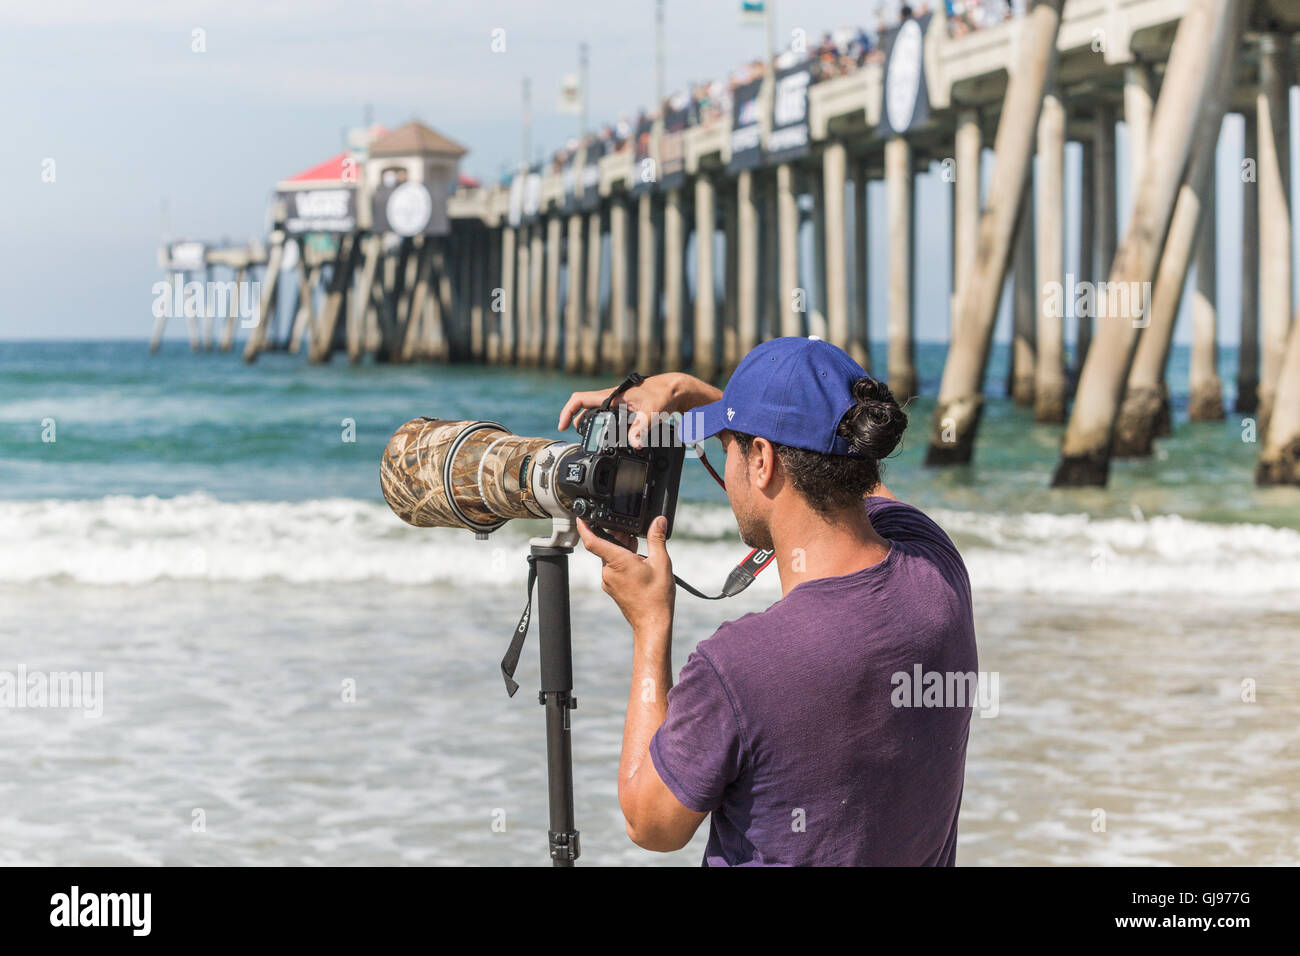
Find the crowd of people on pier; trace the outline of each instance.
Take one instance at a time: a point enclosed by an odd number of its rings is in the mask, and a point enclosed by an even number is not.
[[[960,37],[977,30],[995,26],[1013,17],[1017,13],[1010,0],[945,0],[945,4],[949,34],[952,37]]]
[[[897,18],[883,16],[883,4],[877,4],[877,24],[874,34],[861,27],[841,26],[825,33],[818,42],[796,44],[774,56],[769,64],[759,57],[732,70],[726,81],[697,82],[668,98],[658,109],[643,112],[635,119],[625,114],[615,124],[607,124],[580,140],[575,137],[554,153],[548,166],[557,174],[569,166],[580,149],[594,145],[600,148],[600,155],[634,147],[638,133],[667,112],[677,113],[688,107],[688,125],[709,125],[729,118],[735,89],[762,78],[771,67],[778,71],[809,63],[812,83],[851,74],[868,63],[883,61],[884,54],[879,38],[909,19],[924,17],[932,11],[928,3],[913,5],[905,1],[897,6]],[[1023,13],[1025,0],[943,0],[949,36],[958,37],[997,25]]]

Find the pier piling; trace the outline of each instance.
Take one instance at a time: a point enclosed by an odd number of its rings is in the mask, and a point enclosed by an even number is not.
[[[980,221],[977,254],[963,293],[936,405],[926,460],[927,465],[948,465],[970,462],[983,404],[982,387],[1014,231],[1031,166],[1036,120],[1043,97],[1056,68],[1057,42],[1063,0],[1041,0],[1026,15],[1020,38],[1019,68],[1009,77],[995,143],[995,163],[987,201]]]
[[[1190,371],[1188,416],[1191,421],[1222,421],[1225,417],[1221,383],[1218,372],[1217,245],[1216,174],[1212,168],[1206,181],[1196,255],[1196,283],[1192,308],[1193,339]]]
[[[825,211],[823,222],[825,258],[825,297],[828,340],[846,351],[850,348],[847,274],[848,238],[846,230],[845,201],[847,170],[847,148],[841,140],[832,140],[823,152],[823,163]]]
[[[1033,407],[1035,400],[1037,357],[1037,334],[1038,294],[1036,283],[1036,217],[1034,213],[1034,196],[1031,182],[1026,182],[1026,189],[1015,231],[1012,270],[1012,337],[1007,392],[1016,404]]]
[[[695,178],[696,286],[694,321],[694,369],[696,376],[707,381],[716,376],[717,364],[714,347],[718,340],[715,295],[714,235],[716,220],[715,193],[712,180],[709,175],[700,174]]]
[[[980,212],[982,135],[979,112],[975,109],[965,109],[958,114],[955,138],[955,180],[953,184],[952,218],[953,224],[953,301],[950,305],[950,338],[959,313],[958,301],[961,294],[961,284],[970,273],[976,252]]]
[[[1290,85],[1289,36],[1267,33],[1260,37],[1258,90],[1256,101],[1258,164],[1259,287],[1258,298],[1261,356],[1258,417],[1261,434],[1266,434],[1272,411],[1292,313],[1292,236],[1290,194],[1290,154],[1289,91]]]
[[[1254,414],[1258,409],[1260,355],[1258,293],[1260,275],[1258,186],[1256,176],[1242,176],[1241,196],[1242,208],[1242,226],[1240,252],[1241,278],[1238,363],[1235,411],[1242,414]],[[1258,157],[1257,125],[1254,109],[1250,108],[1243,115],[1243,135],[1244,157],[1249,158]]]
[[[1066,419],[1066,391],[1064,341],[1064,248],[1065,108],[1058,88],[1052,87],[1045,95],[1038,123],[1038,163],[1035,179],[1035,271],[1038,286],[1036,307],[1036,357],[1034,395],[1034,418],[1040,423],[1060,423]]]
[[[901,404],[916,394],[913,335],[914,315],[913,304],[914,238],[913,234],[914,210],[913,156],[910,144],[904,136],[894,136],[885,145],[885,171],[888,206],[889,260],[889,336],[887,378],[890,389]]]
[[[1148,154],[1124,241],[1120,246],[1108,282],[1120,288],[1146,288],[1155,276],[1162,239],[1165,235],[1197,130],[1204,113],[1214,109],[1207,94],[1219,80],[1210,66],[1220,62],[1219,52],[1225,44],[1235,48],[1238,3],[1234,0],[1191,0],[1173,42],[1161,94],[1156,104],[1150,137],[1162,147]],[[1143,315],[1136,311],[1100,324],[1084,368],[1053,481],[1054,486],[1105,485],[1108,476],[1116,420]]]
[[[870,342],[870,301],[869,270],[870,260],[869,233],[868,178],[865,162],[857,162],[854,169],[853,204],[854,232],[854,323],[850,338],[849,353],[867,372],[871,371]]]

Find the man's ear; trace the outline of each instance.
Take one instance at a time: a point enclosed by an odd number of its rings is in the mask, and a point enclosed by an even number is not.
[[[776,463],[776,455],[775,448],[767,439],[756,437],[751,446],[748,462],[751,480],[758,489],[763,490],[767,489],[773,479]]]

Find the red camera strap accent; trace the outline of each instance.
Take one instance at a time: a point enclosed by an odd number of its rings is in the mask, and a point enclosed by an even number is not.
[[[721,593],[707,596],[674,574],[674,579],[678,586],[696,597],[707,600],[716,600],[737,595],[752,584],[757,575],[773,561],[776,552],[767,550],[753,549],[745,559],[730,571]]]

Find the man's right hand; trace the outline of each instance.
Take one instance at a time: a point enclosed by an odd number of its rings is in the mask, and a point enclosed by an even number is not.
[[[648,430],[658,414],[684,413],[694,408],[720,399],[722,394],[720,390],[699,379],[684,373],[665,373],[648,377],[641,385],[630,388],[616,400],[635,415],[629,427],[628,440],[635,447],[641,447]],[[583,412],[599,407],[615,388],[572,393],[562,410],[557,427],[561,432],[577,422]]]

